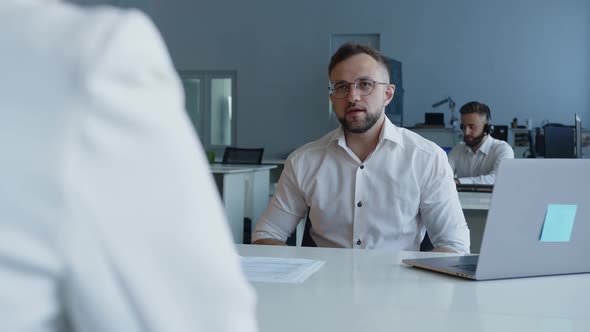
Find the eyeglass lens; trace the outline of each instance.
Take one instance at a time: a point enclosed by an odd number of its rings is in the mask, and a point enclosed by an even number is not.
[[[369,77],[358,77],[353,83],[345,81],[338,81],[333,83],[332,94],[337,98],[343,98],[348,94],[350,89],[350,85],[354,85],[357,92],[362,96],[369,95],[373,90],[375,85],[375,81]]]

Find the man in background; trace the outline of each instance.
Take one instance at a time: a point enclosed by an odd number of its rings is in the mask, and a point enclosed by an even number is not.
[[[465,141],[457,145],[451,150],[448,156],[449,162],[455,174],[455,182],[458,184],[472,184],[493,185],[495,182],[495,178],[500,162],[505,159],[514,159],[514,154],[513,149],[507,142],[493,138],[491,135],[493,128],[491,124],[491,112],[488,106],[475,100],[462,106],[460,110],[461,118],[461,127]]]
[[[0,43],[4,46],[0,55],[0,222],[0,331],[227,331],[255,331],[255,298],[240,269],[239,258],[231,242],[223,211],[201,147],[185,115],[181,86],[164,45],[155,27],[141,13],[104,7],[87,10],[57,1],[3,0],[0,4]]]

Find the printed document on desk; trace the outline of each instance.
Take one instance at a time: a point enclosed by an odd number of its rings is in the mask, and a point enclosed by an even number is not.
[[[302,283],[315,272],[320,269],[325,262],[316,260],[293,258],[263,257],[249,257],[241,256],[241,262],[242,268],[248,281],[253,282],[297,283]]]

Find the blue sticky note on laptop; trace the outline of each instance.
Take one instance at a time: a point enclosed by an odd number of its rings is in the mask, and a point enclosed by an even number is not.
[[[540,240],[544,242],[569,242],[570,240],[577,209],[577,205],[555,204],[548,204],[543,227],[541,233]]]

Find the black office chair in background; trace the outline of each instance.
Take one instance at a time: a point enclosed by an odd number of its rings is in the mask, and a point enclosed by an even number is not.
[[[223,164],[261,164],[264,152],[264,148],[244,148],[230,147],[226,147],[224,153],[222,161]]]

